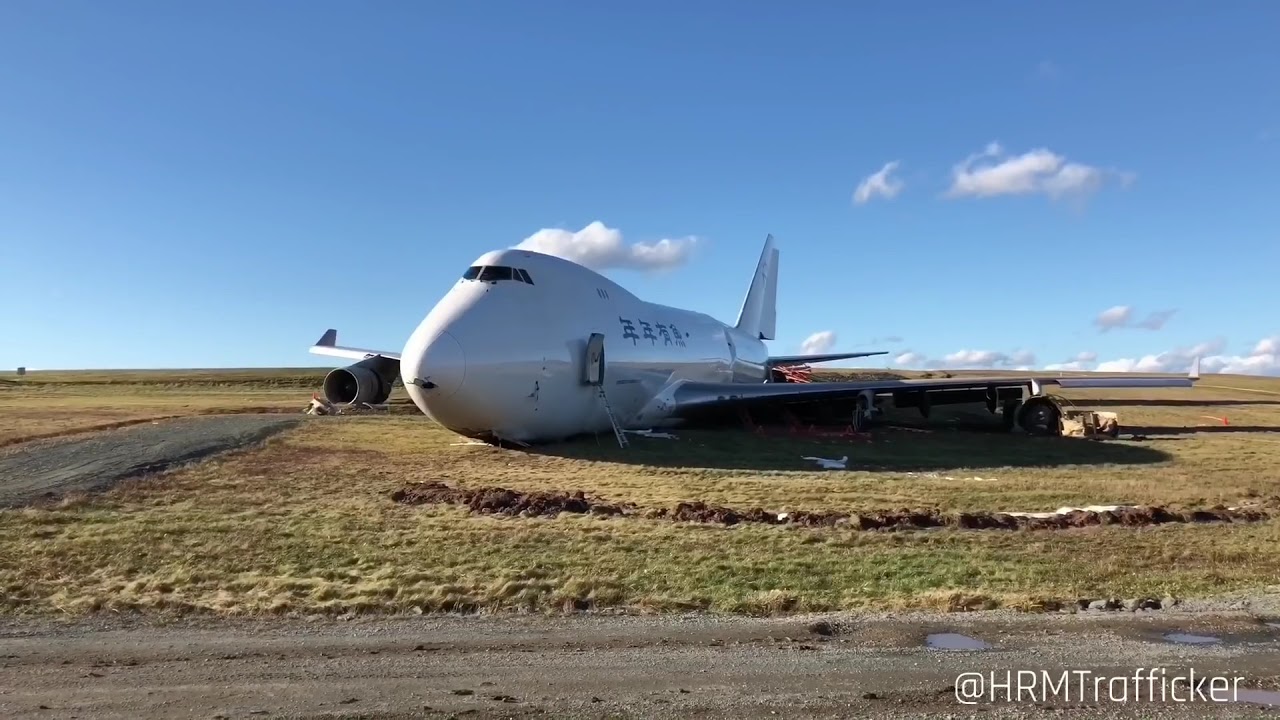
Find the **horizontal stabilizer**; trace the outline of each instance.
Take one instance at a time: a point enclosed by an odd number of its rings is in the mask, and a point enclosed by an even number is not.
[[[877,351],[875,352],[864,352],[842,353],[770,356],[767,363],[772,367],[825,362],[837,360],[865,357],[888,354],[888,351]]]
[[[337,330],[332,328],[327,330],[315,344],[310,348],[310,352],[314,354],[360,360],[378,356],[396,360],[400,359],[400,353],[341,346],[337,345]]]

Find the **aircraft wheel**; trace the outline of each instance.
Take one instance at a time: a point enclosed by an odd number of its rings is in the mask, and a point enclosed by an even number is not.
[[[1018,414],[1018,424],[1029,434],[1040,436],[1056,436],[1061,434],[1060,418],[1061,413],[1055,403],[1047,398],[1033,398],[1026,402]]]

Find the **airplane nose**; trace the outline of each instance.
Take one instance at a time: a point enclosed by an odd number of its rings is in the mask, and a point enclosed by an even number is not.
[[[466,370],[465,357],[461,345],[451,333],[444,331],[429,340],[417,355],[417,361],[410,366],[402,367],[402,378],[407,386],[415,386],[422,389],[425,397],[445,398],[454,394],[461,386],[465,378]]]

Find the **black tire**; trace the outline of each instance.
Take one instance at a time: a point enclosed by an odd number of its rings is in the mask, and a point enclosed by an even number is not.
[[[1060,418],[1061,412],[1054,402],[1047,398],[1039,397],[1028,400],[1018,413],[1018,425],[1029,434],[1039,436],[1059,436],[1061,432]]]

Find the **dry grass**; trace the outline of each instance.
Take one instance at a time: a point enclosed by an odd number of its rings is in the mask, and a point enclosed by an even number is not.
[[[304,407],[312,391],[319,390],[325,370],[301,369],[272,371],[236,370],[195,371],[84,371],[34,372],[20,378],[9,372],[0,383],[0,447],[25,441],[164,418],[211,413],[297,411]]]
[[[1121,502],[1211,504],[1280,493],[1280,406],[1264,394],[1204,388],[1107,393],[1124,423],[1151,426],[1151,441],[1102,443],[951,431],[883,433],[874,443],[755,437],[738,430],[682,432],[678,441],[638,438],[623,452],[606,437],[526,452],[469,445],[421,417],[320,418],[262,448],[157,478],[134,481],[103,495],[72,497],[50,507],[0,511],[0,607],[11,613],[81,612],[101,609],[196,610],[229,613],[555,609],[567,607],[698,608],[751,613],[867,607],[1035,607],[1045,599],[1152,594],[1200,595],[1280,583],[1280,524],[1095,528],[1057,532],[939,531],[884,533],[763,526],[692,526],[657,520],[565,516],[554,519],[476,517],[454,507],[405,507],[389,501],[388,493],[409,481],[430,479],[531,489],[577,489],[610,500],[663,506],[685,499],[778,509],[862,509],[927,505],[950,510],[1040,510],[1064,505]],[[155,392],[175,404],[197,405],[223,392],[252,406],[263,392],[291,409],[305,403],[313,385],[271,390],[249,382],[246,392],[189,388],[167,393],[134,386],[90,396],[104,408]],[[851,456],[849,472],[813,471],[800,455]],[[1280,392],[1280,381],[1212,377],[1212,384]],[[22,404],[27,396],[0,389],[0,402]]]

